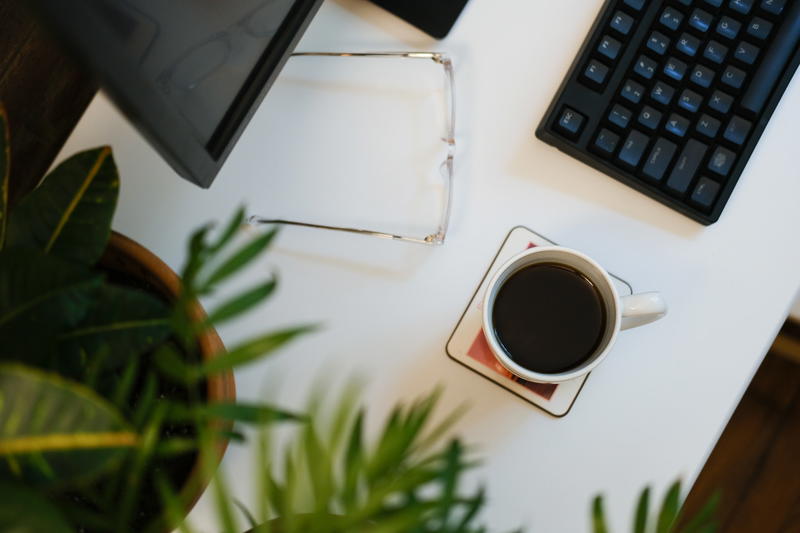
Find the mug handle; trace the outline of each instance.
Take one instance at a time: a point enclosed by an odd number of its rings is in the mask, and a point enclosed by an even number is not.
[[[622,317],[621,330],[629,329],[650,323],[663,317],[667,311],[667,305],[659,292],[646,292],[622,297],[621,302],[621,311]]]

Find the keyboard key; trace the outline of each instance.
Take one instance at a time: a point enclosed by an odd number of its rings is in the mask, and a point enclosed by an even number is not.
[[[709,106],[713,109],[723,114],[727,114],[730,109],[733,102],[733,97],[721,91],[716,90],[712,95],[709,101]]]
[[[622,128],[626,128],[628,125],[632,116],[632,112],[628,109],[620,105],[616,104],[612,109],[609,114],[608,120],[611,122]]]
[[[673,57],[670,57],[665,64],[663,69],[665,74],[669,77],[677,81],[682,80],[685,75],[687,68],[687,64]]]
[[[729,122],[724,134],[724,138],[738,145],[743,145],[752,126],[752,123],[738,116],[734,115]]]
[[[683,33],[678,40],[676,47],[677,50],[689,56],[694,57],[696,54],[700,45],[700,40],[693,36],[687,33]]]
[[[662,13],[660,19],[661,24],[674,31],[680,26],[683,16],[680,12],[675,9],[671,7],[667,7]]]
[[[694,28],[702,32],[706,32],[710,27],[713,17],[711,14],[701,9],[695,9],[692,13],[689,24]]]
[[[568,107],[564,107],[558,121],[557,125],[560,130],[569,137],[576,138],[578,137],[583,127],[585,121],[585,117],[576,111]]]
[[[690,125],[690,121],[680,115],[674,113],[670,115],[670,116],[665,126],[666,130],[670,132],[679,137],[684,137]]]
[[[644,93],[644,87],[638,83],[631,80],[627,80],[622,89],[621,93],[622,97],[631,102],[635,104],[638,104],[642,97]]]
[[[703,159],[707,150],[707,145],[691,138],[684,147],[674,167],[666,184],[668,189],[672,192],[681,195],[687,191]]]
[[[741,106],[755,113],[759,113],[771,95],[774,87],[781,77],[787,63],[794,53],[800,41],[800,1],[795,1],[783,16],[783,22],[770,47],[763,55],[760,66],[753,76],[753,81],[743,96],[741,102]]]
[[[704,0],[706,4],[708,4],[714,7],[720,7],[722,4],[722,0]]]
[[[707,137],[712,138],[716,136],[721,124],[718,120],[708,115],[702,114],[696,125],[696,131]]]
[[[709,88],[713,80],[715,73],[710,69],[702,65],[697,64],[693,69],[689,79],[696,84],[704,88]]]
[[[645,0],[624,0],[624,4],[637,11],[641,10],[644,6],[645,4]]]
[[[647,42],[647,47],[658,54],[661,55],[665,54],[669,47],[670,39],[661,33],[656,31],[651,34]]]
[[[762,0],[760,6],[761,4],[761,9],[774,15],[780,15],[784,8],[787,0]]]
[[[600,130],[594,142],[594,146],[604,154],[609,155],[613,153],[619,141],[619,136],[605,128],[604,128]]]
[[[727,176],[733,164],[735,157],[734,153],[722,147],[717,147],[708,163],[708,168],[721,176]]]
[[[670,103],[674,95],[675,89],[671,86],[658,80],[651,91],[650,96],[653,100],[666,106]]]
[[[584,77],[598,85],[602,85],[606,80],[609,70],[605,65],[596,60],[591,60],[584,72]]]
[[[621,48],[621,43],[615,39],[608,36],[604,36],[600,42],[597,51],[602,55],[608,58],[612,61],[616,59],[618,55]]]
[[[729,39],[735,39],[742,25],[736,20],[726,16],[723,16],[720,20],[717,26],[716,31],[721,35]]]
[[[716,63],[721,64],[724,60],[728,52],[728,48],[716,41],[712,40],[708,44],[705,49],[703,56],[708,59]]]
[[[636,130],[632,130],[627,137],[619,153],[618,158],[625,163],[633,167],[637,166],[649,141],[649,137]]]
[[[753,7],[754,0],[730,0],[729,7],[733,10],[742,14],[747,15]]]
[[[772,24],[756,16],[748,25],[746,30],[748,34],[762,40],[766,39],[769,35],[772,29]]]
[[[655,130],[659,125],[663,114],[649,106],[645,106],[642,110],[638,118],[638,122],[642,125],[650,129]]]
[[[728,66],[724,72],[722,76],[722,83],[737,89],[741,87],[744,83],[746,75],[743,71],[735,67]]]
[[[667,168],[671,162],[677,149],[675,144],[663,138],[658,138],[646,160],[642,170],[643,174],[650,178],[657,181],[661,181]]]
[[[685,89],[681,94],[679,101],[679,106],[691,112],[697,112],[699,108],[702,103],[702,96],[688,89]]]
[[[689,6],[692,4],[693,0],[679,0],[677,1],[685,6]]]
[[[620,11],[617,11],[612,18],[610,25],[611,27],[623,35],[627,35],[630,31],[634,23],[634,19],[630,16]]]
[[[734,56],[737,59],[751,66],[756,60],[760,49],[748,43],[743,41],[738,44],[735,51]]]
[[[634,68],[635,72],[646,79],[650,79],[654,76],[658,63],[650,58],[646,56],[642,55],[638,59]]]
[[[699,180],[690,198],[692,202],[699,205],[704,208],[708,209],[712,206],[718,194],[720,187],[719,183],[703,175]]]

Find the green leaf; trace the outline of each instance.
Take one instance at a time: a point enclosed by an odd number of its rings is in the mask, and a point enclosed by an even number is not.
[[[346,510],[349,511],[354,508],[357,502],[358,490],[359,473],[364,462],[364,446],[363,439],[364,411],[360,409],[352,426],[345,454],[345,478],[342,495],[342,499]]]
[[[0,251],[4,248],[6,237],[6,231],[8,222],[9,204],[8,206],[9,192],[10,170],[10,141],[8,117],[5,107],[0,102]]]
[[[281,421],[301,421],[306,419],[305,416],[268,405],[256,404],[230,403],[212,403],[196,407],[195,411],[207,417],[216,418],[238,422],[254,424],[266,424]]]
[[[716,510],[719,504],[721,496],[717,490],[709,499],[696,516],[692,518],[682,530],[682,533],[699,533],[712,532],[716,530],[717,524],[715,516]]]
[[[262,251],[266,249],[277,233],[277,228],[271,231],[255,238],[245,245],[226,260],[210,274],[204,284],[204,288],[209,288],[236,273],[246,266],[259,255]]]
[[[121,457],[125,448],[135,447],[138,442],[137,434],[131,431],[115,408],[88,388],[55,375],[19,365],[6,363],[0,365],[0,456],[9,457],[20,463],[22,477],[32,482],[45,483],[52,481],[30,460],[39,461],[44,460],[58,482],[63,483],[91,478],[113,467]]]
[[[157,346],[170,334],[169,323],[170,310],[160,300],[149,294],[140,290],[107,284],[98,290],[83,320],[74,328],[60,336],[59,340],[62,356],[67,357],[83,352],[91,360],[101,348],[108,347],[110,356],[105,362],[107,367],[118,368],[126,364],[131,358],[135,358]]]
[[[230,495],[230,491],[227,487],[222,472],[217,471],[212,482],[212,487],[217,515],[219,517],[221,529],[224,533],[237,533],[241,531],[236,520]]]
[[[603,506],[603,497],[599,495],[594,498],[592,506],[592,524],[594,533],[608,533]]]
[[[110,147],[106,146],[82,152],[71,157],[59,165],[44,179],[43,183],[23,199],[10,215],[7,238],[9,247],[16,245],[35,248],[60,257],[86,265],[93,265],[101,256],[108,242],[119,189],[119,178]]]
[[[216,242],[209,246],[209,252],[213,254],[219,251],[227,245],[232,239],[245,222],[245,210],[244,206],[240,206],[231,218],[226,227],[220,235]]]
[[[7,481],[0,481],[0,492],[3,496],[0,500],[0,530],[9,533],[70,533],[74,531],[57,508],[47,500],[42,493],[20,484],[11,483]]]
[[[183,357],[171,343],[167,343],[160,346],[155,353],[153,359],[158,370],[165,376],[179,383],[185,384],[197,379],[197,371],[196,367],[188,365]]]
[[[445,463],[440,480],[442,487],[439,505],[443,523],[447,525],[449,517],[449,513],[452,509],[453,503],[456,497],[457,483],[462,467],[461,457],[463,452],[461,443],[457,439],[452,441],[445,453]]]
[[[192,533],[193,531],[186,519],[184,507],[180,501],[178,496],[169,484],[163,474],[156,472],[155,477],[155,483],[165,509],[165,516],[168,526],[167,531],[176,528],[182,533]]]
[[[658,518],[657,522],[656,533],[670,533],[677,517],[680,505],[680,479],[672,484],[664,498]]]
[[[0,253],[0,337],[3,341],[0,345],[0,353],[7,358],[23,359],[40,364],[42,353],[51,354],[56,335],[78,324],[86,314],[93,296],[100,286],[101,278],[99,274],[55,257],[49,257],[33,250],[8,248]]]
[[[483,487],[481,487],[476,496],[469,500],[465,507],[464,514],[460,522],[454,531],[466,531],[468,527],[479,511],[485,502],[485,491]]]
[[[634,533],[646,533],[646,529],[648,521],[649,506],[650,488],[646,487],[641,493],[637,505],[635,513],[633,529]]]
[[[195,280],[198,272],[202,266],[208,254],[207,247],[205,240],[206,236],[211,229],[211,225],[207,224],[194,231],[189,240],[187,254],[187,261],[181,271],[181,276],[184,286],[184,290],[194,287]],[[189,299],[194,298],[195,294],[188,294]]]
[[[224,322],[234,318],[248,311],[269,297],[276,287],[276,281],[273,279],[262,284],[245,291],[216,307],[209,315],[207,322],[216,326]]]
[[[314,326],[301,326],[267,334],[239,345],[228,352],[204,362],[198,369],[197,378],[226,371],[250,363],[267,355],[281,347],[298,336],[313,330]]]
[[[169,419],[175,420],[220,419],[229,421],[260,425],[283,421],[306,421],[306,416],[268,405],[262,404],[230,403],[209,403],[189,407],[182,404],[175,404],[170,408]]]

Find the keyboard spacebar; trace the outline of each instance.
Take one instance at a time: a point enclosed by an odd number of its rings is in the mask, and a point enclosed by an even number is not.
[[[755,113],[759,113],[770,96],[788,61],[795,51],[800,38],[800,1],[795,1],[791,6],[770,48],[764,58],[741,102],[741,106]]]

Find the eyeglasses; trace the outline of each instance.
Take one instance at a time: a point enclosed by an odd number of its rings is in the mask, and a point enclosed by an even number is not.
[[[439,245],[443,244],[448,230],[452,199],[452,185],[454,172],[455,140],[455,120],[454,71],[452,61],[446,54],[435,52],[389,52],[367,53],[313,52],[301,52],[292,54],[292,58],[309,57],[356,58],[391,58],[433,61],[443,67],[444,81],[444,130],[441,139],[445,144],[446,148],[445,160],[439,166],[443,189],[438,224],[434,231],[424,236],[415,236],[403,235],[391,232],[342,226],[338,226],[283,219],[276,219],[254,215],[248,218],[252,225],[282,224],[347,232],[394,240],[423,244]]]

